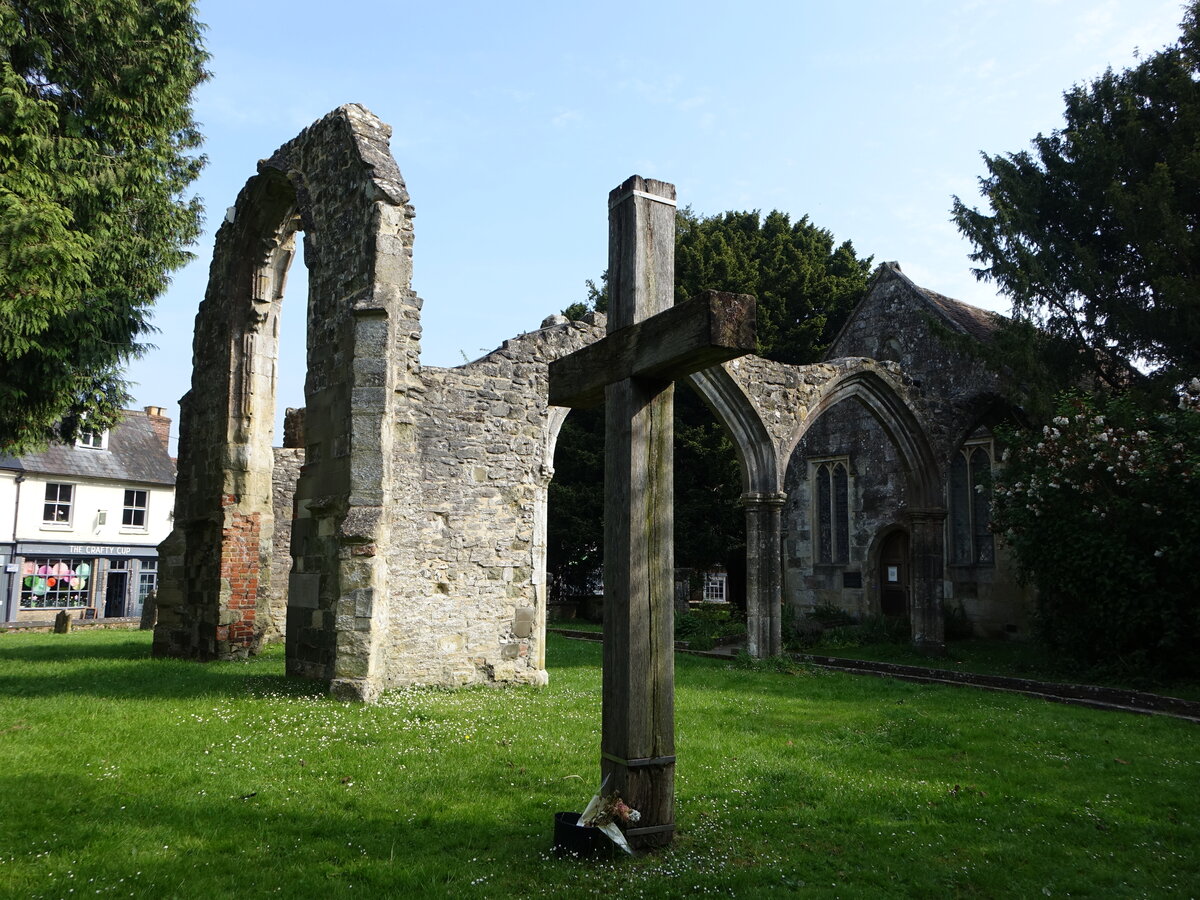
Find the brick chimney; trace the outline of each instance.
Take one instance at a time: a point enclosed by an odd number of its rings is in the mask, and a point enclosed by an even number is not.
[[[169,442],[171,419],[164,415],[164,408],[155,406],[146,406],[144,410],[148,417],[152,427],[160,440],[165,451],[169,451]]]

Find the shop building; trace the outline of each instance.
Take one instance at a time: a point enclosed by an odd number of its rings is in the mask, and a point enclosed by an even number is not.
[[[170,533],[174,500],[175,466],[167,448],[171,421],[158,406],[126,412],[123,421],[108,433],[84,433],[74,445],[54,445],[40,453],[17,458],[0,455],[0,622],[51,620],[63,608],[78,618],[108,618],[140,615],[145,597],[158,586],[158,544]]]

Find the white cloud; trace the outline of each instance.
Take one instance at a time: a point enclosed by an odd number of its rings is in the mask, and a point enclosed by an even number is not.
[[[570,109],[558,113],[552,117],[551,122],[556,127],[562,128],[577,123],[581,122],[585,119],[579,110]]]

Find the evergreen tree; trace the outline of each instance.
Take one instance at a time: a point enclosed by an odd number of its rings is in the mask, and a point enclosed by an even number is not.
[[[189,109],[194,88],[207,77],[200,27],[190,0],[0,0],[0,450],[19,454],[56,439],[73,440],[86,417],[88,431],[111,427],[128,396],[120,367],[145,349],[136,340],[151,330],[147,313],[173,272],[191,257],[183,248],[198,236],[201,220],[199,200],[182,196],[201,168],[204,159],[188,154],[202,142]]]
[[[783,362],[799,364],[818,361],[854,306],[864,294],[871,268],[871,258],[858,258],[850,241],[835,246],[831,232],[813,225],[806,215],[793,223],[788,214],[774,210],[764,218],[757,212],[731,212],[709,217],[700,217],[687,207],[677,216],[676,271],[676,303],[707,289],[745,293],[757,296],[758,355]]]
[[[1190,3],[1179,42],[1142,60],[1134,67],[1115,73],[1111,69],[1090,83],[1065,92],[1065,126],[1033,141],[1033,150],[983,157],[989,175],[979,180],[991,213],[968,207],[954,197],[953,220],[974,246],[977,278],[994,282],[1012,300],[1014,320],[1033,322],[1050,341],[1058,343],[1060,355],[1110,389],[1124,389],[1137,363],[1165,388],[1180,384],[1200,371],[1200,3]],[[1062,342],[1075,351],[1062,356]]]
[[[681,302],[708,288],[757,295],[758,354],[792,364],[818,361],[867,287],[872,259],[857,257],[849,241],[836,246],[831,233],[810,223],[806,216],[793,223],[788,215],[775,210],[762,219],[758,212],[731,212],[703,218],[688,208],[677,213],[675,302]],[[742,478],[732,439],[692,389],[681,385],[675,393],[675,560],[678,567],[705,569],[724,564],[731,574],[731,594],[740,599],[736,574],[743,571],[745,526],[740,501]],[[604,417],[589,411],[577,411],[567,418],[559,438],[555,476],[550,486],[548,572],[569,590],[581,585],[582,563],[596,570],[603,541],[603,453]],[[588,279],[586,300],[562,310],[569,318],[579,319],[590,309],[607,312],[607,272],[598,284]]]
[[[589,595],[592,591],[603,559],[603,496],[605,418],[603,406],[573,410],[564,422],[557,441],[554,460],[555,472],[549,488],[550,515],[547,531],[547,570],[551,601]]]
[[[995,517],[1027,578],[1038,588],[1038,618],[1044,638],[1058,656],[1092,668],[1171,672],[1194,671],[1200,634],[1200,601],[1188,565],[1200,534],[1200,379],[1200,236],[1200,0],[1192,0],[1184,17],[1181,40],[1120,72],[1110,71],[1065,93],[1065,126],[1033,141],[1033,151],[983,157],[989,174],[980,180],[991,213],[968,208],[955,197],[953,219],[975,246],[976,276],[994,281],[1013,302],[1013,321],[1002,330],[997,361],[1033,383],[1025,409],[1035,415],[1034,427],[1008,434],[1006,459],[998,472]],[[1074,384],[1080,393],[1059,395],[1057,410],[1047,413],[1045,375],[1058,390]]]

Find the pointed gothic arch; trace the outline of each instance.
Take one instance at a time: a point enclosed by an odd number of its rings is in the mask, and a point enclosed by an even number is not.
[[[874,367],[863,367],[831,381],[823,386],[820,397],[788,443],[783,458],[789,460],[806,432],[826,411],[846,400],[854,400],[868,410],[896,447],[902,459],[908,484],[921,507],[936,507],[941,505],[941,481],[936,456],[920,419],[901,395],[898,387],[886,381]]]
[[[853,401],[866,410],[896,450],[910,503],[904,516],[909,538],[910,560],[908,582],[911,587],[911,622],[913,644],[938,653],[944,645],[943,608],[943,525],[945,513],[941,468],[920,418],[901,394],[900,386],[894,385],[872,364],[865,364],[833,379],[822,386],[819,397],[788,443],[785,458],[791,463],[804,437],[822,417],[841,404]]]
[[[359,105],[348,105],[319,120],[258,167],[217,233],[208,289],[197,317],[192,388],[181,402],[180,447],[174,531],[164,544],[154,654],[202,659],[239,657],[256,650],[263,629],[258,612],[267,588],[274,523],[271,505],[272,432],[279,312],[297,231],[303,229],[310,286],[307,306],[306,463],[299,484],[288,618],[289,672],[324,678],[351,695],[363,694],[374,659],[370,620],[383,565],[374,552],[386,529],[387,471],[392,467],[394,396],[419,363],[418,301],[410,290],[412,214],[403,180],[386,146],[391,130]]]

